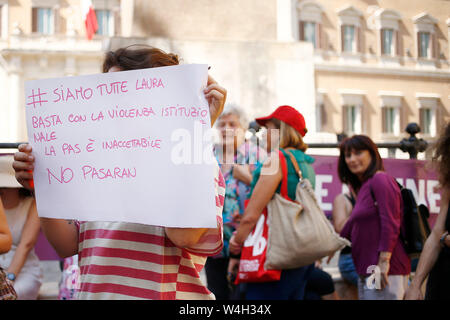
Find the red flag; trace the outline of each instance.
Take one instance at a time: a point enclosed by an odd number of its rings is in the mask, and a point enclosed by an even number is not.
[[[88,39],[91,40],[98,28],[98,25],[96,15],[91,0],[82,0],[82,9],[83,19],[85,23],[86,29],[86,34]]]

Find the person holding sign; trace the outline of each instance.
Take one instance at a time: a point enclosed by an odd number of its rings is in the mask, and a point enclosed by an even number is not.
[[[215,163],[216,171],[214,180],[216,203],[216,211],[210,213],[216,216],[217,228],[175,228],[124,222],[87,222],[58,219],[41,218],[42,228],[47,238],[61,257],[69,257],[78,253],[80,266],[78,288],[78,299],[215,299],[213,295],[200,280],[200,273],[208,256],[217,254],[223,247],[222,230],[222,212],[225,189],[225,184],[217,163]],[[106,53],[103,65],[103,73],[179,65],[178,55],[166,53],[159,49],[145,46],[135,47],[130,46]],[[31,146],[23,143],[15,155],[14,167],[17,180],[28,189],[33,190],[32,184],[34,159]],[[207,85],[203,92],[208,103],[212,126],[224,108],[227,92],[209,75]],[[156,208],[163,215],[165,208]]]

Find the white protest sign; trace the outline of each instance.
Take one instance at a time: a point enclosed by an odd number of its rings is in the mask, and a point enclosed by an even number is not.
[[[35,159],[34,179],[38,212],[41,217],[76,219],[83,221],[122,221],[173,227],[216,227],[216,208],[214,182],[215,163],[212,148],[209,108],[203,92],[207,82],[207,65],[182,65],[174,66],[64,78],[27,81],[25,85],[25,102],[29,142],[32,146]]]

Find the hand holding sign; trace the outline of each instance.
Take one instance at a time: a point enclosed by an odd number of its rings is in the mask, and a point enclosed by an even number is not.
[[[226,98],[227,92],[223,87],[219,86],[215,80],[208,74],[208,79],[207,88],[204,89],[205,97],[208,101],[210,110],[211,120],[211,128],[223,110]]]

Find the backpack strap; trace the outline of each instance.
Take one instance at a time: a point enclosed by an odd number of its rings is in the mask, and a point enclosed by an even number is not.
[[[356,200],[353,195],[354,194],[350,192],[350,196],[349,194],[344,194],[344,195],[350,202],[353,208],[355,206]]]

